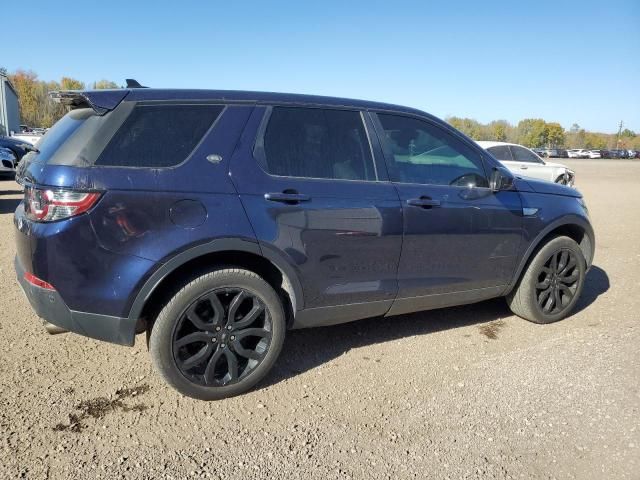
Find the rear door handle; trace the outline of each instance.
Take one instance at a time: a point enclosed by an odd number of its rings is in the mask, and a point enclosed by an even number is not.
[[[434,207],[438,207],[442,204],[439,200],[435,200],[427,197],[416,198],[407,200],[407,205],[419,207],[427,209]]]
[[[521,165],[520,168],[524,170],[528,169],[528,166],[524,165]]]
[[[264,198],[269,201],[286,203],[289,204],[296,204],[300,202],[305,202],[310,200],[310,196],[302,194],[295,192],[272,192],[270,193],[265,193]]]

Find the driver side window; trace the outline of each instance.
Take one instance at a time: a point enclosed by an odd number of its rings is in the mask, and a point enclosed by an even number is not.
[[[390,179],[395,182],[468,187],[489,187],[487,181],[481,158],[470,148],[444,130],[427,122],[415,118],[389,114],[378,114],[384,133],[385,150],[392,155],[393,160],[389,166]]]

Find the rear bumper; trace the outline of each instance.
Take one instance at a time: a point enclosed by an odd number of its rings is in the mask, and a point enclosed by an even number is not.
[[[26,296],[37,315],[44,320],[63,329],[88,337],[108,342],[122,345],[133,346],[135,337],[136,321],[131,319],[74,311],[69,309],[58,292],[54,290],[49,290],[33,285],[25,280],[24,275],[25,271],[17,256],[14,263],[18,281]]]

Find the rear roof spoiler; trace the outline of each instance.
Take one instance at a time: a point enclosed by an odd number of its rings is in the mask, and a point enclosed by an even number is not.
[[[89,91],[73,90],[62,90],[49,92],[50,98],[54,101],[70,107],[73,109],[82,108],[92,108],[97,115],[103,115],[116,108],[121,101],[128,95],[129,89],[114,89],[112,90],[93,90]]]

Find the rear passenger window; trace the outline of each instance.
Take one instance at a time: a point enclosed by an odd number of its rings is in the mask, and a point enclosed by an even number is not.
[[[384,140],[387,152],[392,155],[392,161],[388,162],[390,179],[395,182],[468,187],[489,187],[481,157],[462,142],[444,130],[430,123],[415,118],[386,114],[377,114],[385,133]]]
[[[157,168],[174,166],[184,161],[193,150],[220,114],[224,107],[217,105],[138,105],[130,114],[101,154],[95,164],[99,166],[150,167]]]
[[[498,146],[491,147],[487,149],[497,160],[504,161],[512,161],[511,153],[507,145],[502,145]]]
[[[256,144],[255,154],[262,168],[268,173],[281,176],[354,180],[375,180],[376,178],[370,147],[361,115],[356,111],[308,108],[273,107],[263,138],[259,138]]]

